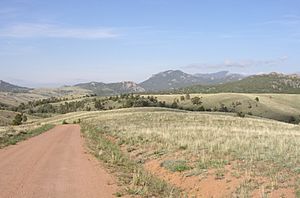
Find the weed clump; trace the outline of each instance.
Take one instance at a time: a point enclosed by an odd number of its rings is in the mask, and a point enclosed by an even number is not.
[[[181,160],[167,160],[161,163],[161,167],[163,167],[173,172],[181,172],[187,170],[189,170],[191,167],[188,166],[186,162],[187,161]]]

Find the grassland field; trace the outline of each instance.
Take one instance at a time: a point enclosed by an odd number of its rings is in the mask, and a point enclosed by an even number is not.
[[[77,122],[80,120],[86,139],[100,137],[104,138],[120,149],[122,155],[116,158],[112,151],[99,146],[92,147],[96,157],[106,152],[113,160],[107,160],[109,168],[111,163],[123,163],[125,158],[129,158],[141,168],[162,180],[182,190],[181,196],[195,197],[206,197],[210,196],[219,197],[250,197],[254,196],[261,197],[300,197],[300,126],[261,118],[241,118],[233,114],[210,112],[195,112],[163,108],[130,108],[102,111],[76,112],[59,115],[43,119],[33,119],[30,124],[13,127],[0,127],[0,134],[4,134],[8,131],[18,133],[23,130],[31,130],[47,124],[61,124],[64,119],[69,123]],[[145,185],[134,190],[125,189],[121,194],[128,194],[138,196],[146,196],[150,194],[148,187],[145,191]],[[131,177],[138,177],[135,171]],[[175,191],[169,190],[170,197]],[[264,101],[264,97],[260,97],[260,101]],[[135,185],[129,182],[128,186]],[[123,175],[119,173],[115,175]]]
[[[190,98],[196,97],[200,97],[202,102],[202,106],[206,109],[210,109],[219,108],[222,104],[226,106],[229,110],[234,110],[234,112],[242,112],[246,114],[260,117],[282,121],[287,122],[293,117],[300,120],[300,94],[263,94],[223,93],[219,93],[217,94],[190,94]],[[181,101],[180,98],[182,96],[186,96],[183,94],[175,95],[153,95],[161,101],[165,101],[168,103],[172,103],[174,100],[179,102],[179,106],[186,108],[195,108],[196,110],[197,105],[192,104],[191,100],[187,100]],[[257,97],[260,101],[255,101]]]
[[[122,108],[123,102],[109,100],[103,104],[105,108],[114,107],[114,110],[97,111],[93,108],[89,111],[80,111],[63,114],[54,114],[46,119],[35,116],[29,116],[27,122],[19,126],[0,126],[0,139],[6,137],[12,137],[11,143],[23,138],[22,134],[31,137],[30,132],[44,126],[61,124],[64,119],[66,123],[80,123],[87,143],[93,142],[90,150],[99,158],[105,161],[108,168],[117,167],[113,171],[117,177],[121,178],[119,183],[125,187],[119,195],[141,196],[145,197],[161,195],[172,197],[295,197],[300,197],[300,125],[281,122],[276,120],[287,121],[292,116],[300,116],[300,95],[294,94],[244,94],[223,93],[219,94],[190,94],[190,98],[201,97],[201,105],[206,109],[213,109],[222,105],[237,112],[244,112],[247,117],[240,117],[235,113],[230,112],[190,111],[157,107],[135,108]],[[191,99],[182,99],[182,95],[150,95],[171,105],[175,100],[180,107],[195,109],[199,106],[192,104]],[[91,97],[89,98],[76,98],[68,101],[86,101],[86,106],[93,107],[95,101],[106,97]],[[16,112],[0,111],[1,120],[13,117]],[[57,107],[67,101],[52,104]],[[99,146],[104,143],[109,146]],[[128,175],[124,179],[124,172]]]
[[[187,192],[189,196],[204,197],[250,197],[254,196],[261,197],[278,197],[283,196],[288,197],[299,196],[300,134],[300,126],[268,120],[249,118],[240,118],[233,116],[220,115],[195,112],[175,111],[167,109],[153,108],[139,108],[135,109],[127,109],[104,112],[87,119],[83,123],[91,128],[96,127],[98,131],[113,139],[130,158],[142,163],[145,168],[154,174]]]
[[[10,106],[17,106],[21,103],[27,103],[27,102],[36,100],[45,99],[51,97],[63,97],[71,99],[74,98],[79,98],[87,94],[91,94],[91,92],[87,90],[75,87],[63,87],[59,88],[53,88],[55,89],[47,88],[43,88],[31,90],[27,93],[20,93],[4,92],[0,92],[0,102],[4,104],[6,104]]]

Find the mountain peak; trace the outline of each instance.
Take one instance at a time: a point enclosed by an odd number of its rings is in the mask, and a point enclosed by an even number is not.
[[[227,71],[222,71],[214,73],[204,74],[189,74],[184,72],[180,70],[166,70],[168,71],[161,72],[153,75],[147,80],[139,84],[142,87],[149,91],[171,90],[188,86],[200,84],[204,85],[213,84],[218,84],[222,83],[235,81],[244,78],[244,76],[237,74],[231,74]]]

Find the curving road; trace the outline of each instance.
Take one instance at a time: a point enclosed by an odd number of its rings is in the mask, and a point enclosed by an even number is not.
[[[80,136],[80,127],[77,125],[65,125],[58,126],[40,135],[12,146],[0,150],[0,198],[92,198],[104,198],[115,197],[112,195],[116,192],[117,187],[113,179],[99,164],[95,158],[86,152],[83,146],[83,140]]]

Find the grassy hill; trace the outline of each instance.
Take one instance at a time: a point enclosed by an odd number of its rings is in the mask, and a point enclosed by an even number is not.
[[[144,170],[172,185],[183,190],[183,195],[203,197],[296,197],[300,191],[299,179],[300,155],[299,151],[300,135],[300,126],[270,120],[254,118],[241,118],[231,114],[204,112],[194,112],[161,108],[131,108],[105,111],[75,112],[44,119],[38,119],[27,125],[11,127],[10,131],[15,130],[23,130],[46,124],[58,124],[65,120],[69,123],[80,120],[84,136],[92,152],[114,171],[124,189],[119,194],[124,195],[153,196],[153,190],[166,196],[177,192],[142,171]],[[5,131],[5,127],[0,127],[0,138]]]
[[[124,81],[125,82],[111,83],[93,82],[87,83],[83,83],[75,85],[74,87],[78,87],[84,89],[92,91],[93,93],[98,95],[101,96],[108,96],[117,95],[125,93],[133,93],[146,91],[141,87],[135,83],[134,82]]]
[[[4,126],[9,125],[11,124],[14,118],[17,114],[17,112],[2,110],[0,110],[0,126]]]
[[[0,102],[5,105],[12,106],[17,106],[21,103],[27,103],[30,101],[39,100],[54,97],[78,98],[87,95],[93,94],[93,92],[89,90],[83,89],[79,87],[62,87],[60,88],[45,88],[33,89],[25,93],[23,92],[17,92],[19,93],[11,92],[0,92]]]
[[[180,89],[179,92],[188,93],[220,93],[224,92],[239,93],[293,93],[300,93],[300,80],[299,76],[295,75],[286,75],[274,73],[269,74],[251,76],[241,80],[218,85],[206,86],[201,85],[197,85]]]
[[[16,115],[20,113],[18,112],[11,111],[5,110],[0,110],[0,126],[4,126],[11,125]],[[28,119],[27,122],[30,123],[33,119],[37,119],[38,118],[27,114],[25,114]]]
[[[213,94],[190,94],[190,98],[199,97],[202,104],[194,105],[191,99],[187,100],[185,94],[163,95],[152,95],[157,97],[159,101],[165,101],[170,104],[177,100],[179,108],[181,107],[185,109],[198,110],[202,106],[205,110],[209,110],[214,111],[216,108],[217,112],[222,106],[226,108],[229,112],[241,112],[249,116],[255,116],[287,122],[293,121],[293,119],[300,121],[300,94],[255,94],[233,93],[217,93]],[[184,100],[179,99],[184,96]]]
[[[214,94],[190,94],[189,98],[184,94],[158,95],[126,95],[110,97],[85,97],[65,99],[45,100],[41,102],[38,101],[17,109],[19,109],[23,112],[39,116],[50,116],[53,114],[58,114],[79,111],[106,110],[133,107],[167,107],[177,109],[181,109],[193,111],[221,112],[235,114],[233,115],[240,114],[240,116],[253,117],[259,117],[281,121],[291,123],[300,123],[300,94],[255,94],[233,93],[218,93]],[[198,98],[199,102],[195,104],[194,99]]]
[[[127,156],[144,166],[146,170],[177,187],[181,188],[191,197],[262,197],[295,197],[299,192],[299,167],[300,127],[293,125],[268,120],[249,118],[241,118],[229,115],[222,115],[206,113],[177,111],[155,108],[136,108],[101,112],[83,120],[84,135],[98,147],[94,147],[96,156],[101,159],[105,159],[107,164],[124,164],[123,155],[117,152],[118,148]],[[115,146],[99,144],[106,140]],[[140,186],[138,192],[143,193],[147,192]]]

